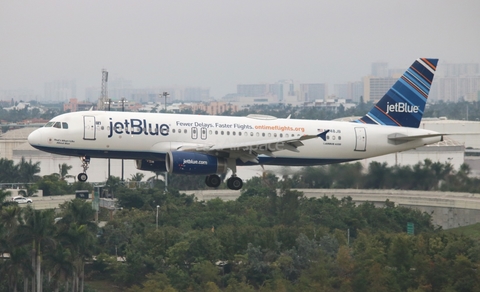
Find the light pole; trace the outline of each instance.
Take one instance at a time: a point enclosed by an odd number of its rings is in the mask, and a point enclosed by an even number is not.
[[[167,98],[169,94],[168,92],[163,92],[162,95],[165,99],[165,114],[167,111]],[[165,192],[167,192],[168,184],[168,172],[165,172],[165,177],[164,175],[165,181],[164,179],[165,187]]]
[[[110,157],[108,160],[108,177],[107,179],[111,178],[110,177],[111,172],[110,171]],[[110,111],[110,106],[112,102],[112,101],[109,97],[108,101],[105,102],[105,104],[108,104],[108,111]]]
[[[164,92],[163,91],[162,96],[164,96],[165,100],[165,113],[167,110],[167,98],[169,94],[168,92]]]
[[[123,184],[124,178],[124,159],[122,159],[121,162],[122,166],[121,175],[121,180]],[[124,112],[124,106],[125,102],[129,102],[123,97],[122,97],[120,102],[122,103],[122,112]]]
[[[159,207],[161,206],[157,205],[156,210],[156,229],[158,229],[158,217]]]

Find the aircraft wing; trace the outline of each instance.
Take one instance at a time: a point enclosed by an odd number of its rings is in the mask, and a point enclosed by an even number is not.
[[[330,131],[328,130],[316,135],[304,135],[296,137],[291,137],[287,138],[263,140],[258,142],[253,141],[240,143],[232,143],[226,142],[221,144],[209,145],[187,145],[177,148],[178,151],[184,151],[201,152],[216,156],[227,156],[231,158],[240,159],[244,162],[250,161],[254,162],[258,162],[257,157],[258,155],[263,154],[268,156],[275,157],[274,152],[283,150],[287,150],[295,152],[300,152],[297,148],[303,146],[303,141],[315,138],[320,138],[326,141],[326,134]]]

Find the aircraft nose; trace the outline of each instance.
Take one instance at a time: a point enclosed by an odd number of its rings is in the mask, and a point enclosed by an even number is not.
[[[35,146],[40,145],[41,141],[41,136],[40,129],[38,129],[29,134],[28,138],[27,138],[29,143],[31,146]]]

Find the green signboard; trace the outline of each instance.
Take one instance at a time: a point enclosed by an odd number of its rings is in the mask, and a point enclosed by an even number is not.
[[[407,225],[407,234],[412,235],[414,235],[414,223],[408,222]]]

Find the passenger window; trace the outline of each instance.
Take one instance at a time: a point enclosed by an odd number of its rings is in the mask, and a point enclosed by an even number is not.
[[[228,131],[225,133],[228,135],[230,135],[230,132]]]
[[[216,135],[218,135],[218,131],[216,129],[215,134]]]
[[[186,134],[187,133],[187,129],[184,129],[184,133]]]
[[[234,132],[233,130],[232,135],[234,135],[235,137],[236,133],[235,130]]]
[[[265,133],[262,133],[262,137],[265,137]]]
[[[172,129],[172,133],[175,133],[175,129]]]

